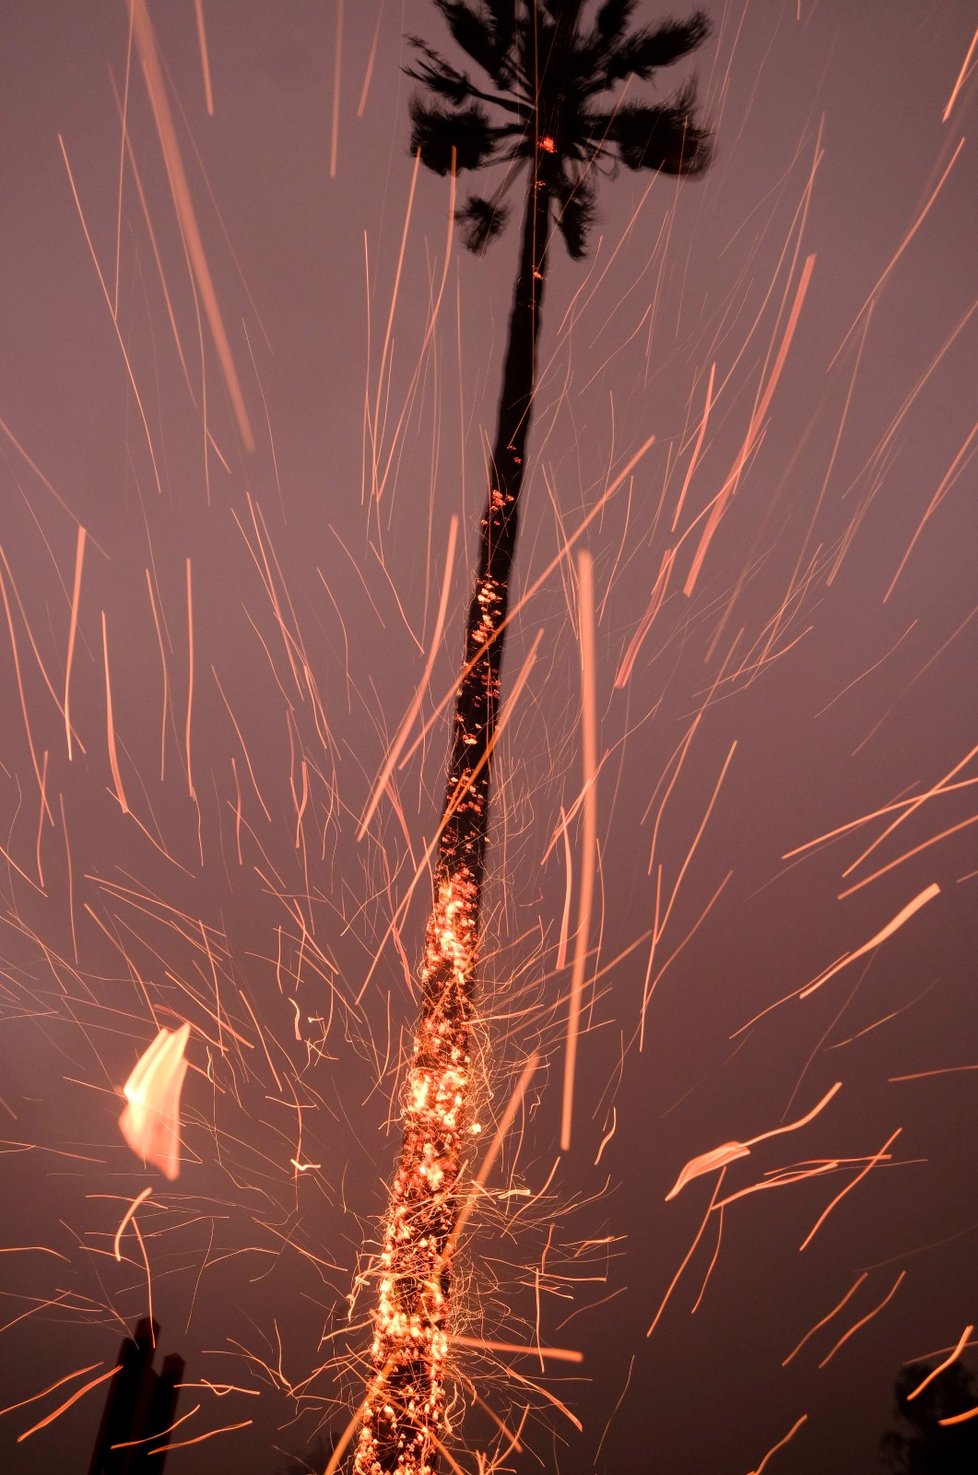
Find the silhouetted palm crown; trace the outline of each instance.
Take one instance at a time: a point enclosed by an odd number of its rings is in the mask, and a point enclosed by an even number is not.
[[[420,58],[407,74],[423,83],[435,101],[416,96],[411,102],[412,145],[425,165],[441,175],[450,172],[453,154],[457,171],[508,162],[510,167],[492,198],[473,195],[458,213],[469,249],[480,250],[502,229],[507,215],[501,200],[523,164],[535,160],[536,178],[554,202],[554,220],[572,257],[582,257],[593,217],[595,176],[621,164],[632,170],[649,169],[679,176],[701,173],[710,159],[710,133],[696,124],[694,89],[688,84],[664,104],[650,106],[607,96],[630,79],[651,80],[656,70],[677,61],[698,47],[708,35],[709,19],[699,11],[689,19],[630,30],[637,0],[604,0],[586,25],[582,0],[435,0],[456,42],[489,76],[493,89],[483,89],[424,42],[411,38]]]

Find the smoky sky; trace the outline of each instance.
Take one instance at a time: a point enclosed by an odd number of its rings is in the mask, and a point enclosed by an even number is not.
[[[675,182],[602,167],[588,259],[551,250],[525,502],[505,690],[520,688],[501,738],[484,961],[477,1114],[490,1134],[531,1052],[541,1060],[476,1216],[458,1276],[456,1456],[467,1471],[499,1435],[483,1404],[521,1436],[504,1468],[577,1474],[674,1466],[744,1475],[806,1415],[771,1471],[870,1471],[902,1363],[952,1348],[975,1311],[975,758],[975,321],[974,9],[962,0],[708,4],[714,32],[698,56],[633,91],[663,96],[695,72],[717,155],[703,179]],[[516,260],[520,179],[509,230],[478,259],[451,232],[451,181],[417,170],[408,150],[411,35],[457,57],[437,8],[422,1],[202,0],[212,112],[191,0],[149,4],[195,217],[255,448],[249,451],[181,230],[123,0],[8,0],[0,16],[0,475],[0,714],[0,1116],[3,1120],[2,1405],[26,1403],[0,1420],[5,1471],[84,1468],[105,1394],[97,1387],[39,1432],[17,1439],[110,1365],[123,1332],[151,1309],[188,1368],[180,1406],[168,1471],[264,1474],[350,1418],[364,1374],[379,1218],[395,1149],[398,1069],[410,1031],[452,691]],[[595,569],[598,867],[570,1152],[558,1149],[569,973],[583,852],[579,552]],[[122,1084],[158,1030],[190,1021],[181,1176],[172,1184],[132,1154],[118,1129]],[[760,1141],[725,1170],[702,1175],[664,1202],[686,1162],[803,1119],[837,1081],[842,1087],[808,1126]],[[418,695],[409,741],[363,838],[357,832],[388,753]],[[580,1363],[485,1349],[493,1342],[580,1352]],[[126,1208],[149,1186],[135,1221],[113,1245]],[[822,1210],[853,1184],[802,1250]]]

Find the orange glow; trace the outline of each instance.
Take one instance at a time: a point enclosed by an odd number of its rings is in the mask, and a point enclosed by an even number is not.
[[[163,1028],[139,1060],[124,1088],[127,1105],[120,1118],[120,1128],[127,1143],[136,1154],[159,1169],[169,1181],[177,1178],[180,1166],[179,1112],[181,1091],[188,1065],[184,1055],[191,1027],[186,1023],[174,1031]]]

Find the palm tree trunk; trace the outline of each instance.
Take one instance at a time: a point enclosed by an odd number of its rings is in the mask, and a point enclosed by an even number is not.
[[[466,1148],[478,1130],[470,1119],[471,1026],[484,877],[493,746],[498,712],[500,671],[534,385],[549,219],[549,187],[536,171],[531,178],[509,329],[487,501],[480,528],[479,565],[466,625],[464,662],[456,695],[446,793],[421,970],[421,1016],[401,1105],[404,1138],[389,1201],[373,1321],[372,1372],[355,1458],[355,1475],[421,1475],[435,1471],[445,1430],[445,1383],[454,1238]]]

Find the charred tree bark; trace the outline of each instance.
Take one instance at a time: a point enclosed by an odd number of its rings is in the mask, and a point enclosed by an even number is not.
[[[445,1429],[445,1364],[448,1351],[453,1232],[460,1206],[460,1183],[468,1146],[479,1132],[469,1110],[473,997],[480,931],[494,745],[499,707],[500,675],[534,388],[549,221],[550,187],[538,166],[531,175],[504,365],[495,442],[489,467],[489,491],[480,529],[478,569],[466,623],[463,667],[456,692],[446,792],[421,969],[422,1012],[401,1106],[404,1135],[387,1217],[373,1322],[372,1373],[355,1456],[355,1475],[433,1475]]]

